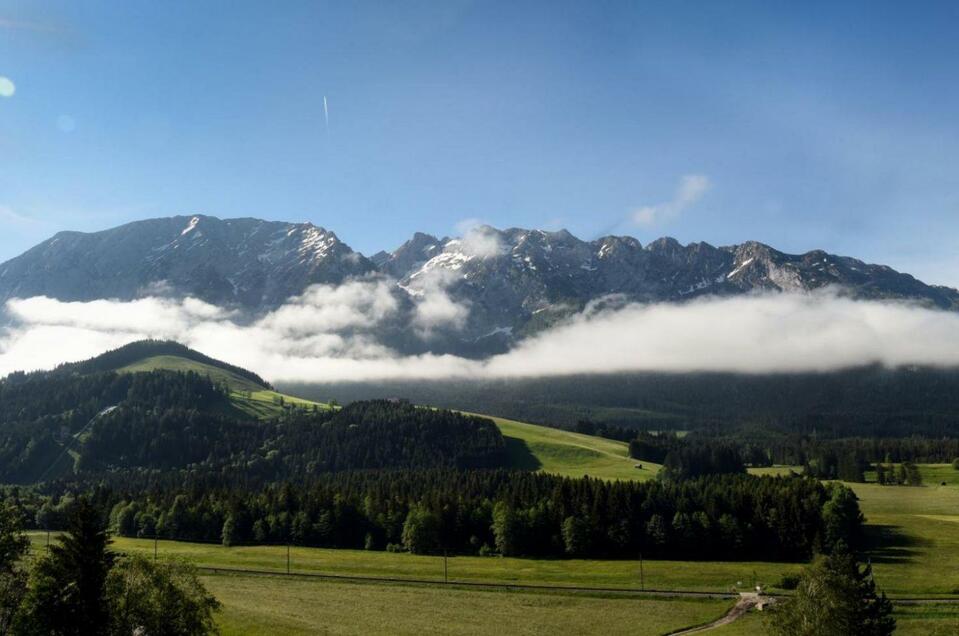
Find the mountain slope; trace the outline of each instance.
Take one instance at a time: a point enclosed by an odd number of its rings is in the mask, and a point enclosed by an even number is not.
[[[96,233],[62,232],[0,266],[0,300],[41,295],[72,301],[105,298],[130,299],[155,294],[190,295],[210,303],[258,309],[273,307],[315,283],[336,284],[351,276],[364,274],[375,269],[371,262],[345,245],[331,232],[308,223],[271,222],[248,218],[220,220],[214,217],[199,215],[143,220]]]
[[[793,256],[754,241],[720,248],[703,242],[683,245],[668,237],[644,245],[632,237],[608,236],[586,242],[566,232],[478,227],[459,238],[440,238],[420,232],[391,253],[380,252],[369,259],[356,252],[327,230],[311,225],[245,219],[221,219],[196,215],[146,220],[95,233],[63,232],[0,266],[0,302],[15,297],[46,296],[69,301],[106,298],[129,299],[155,295],[179,298],[190,296],[231,309],[245,309],[235,315],[240,320],[275,309],[313,284],[339,284],[352,279],[373,277],[387,285],[391,312],[370,336],[380,344],[404,354],[432,353],[479,357],[506,351],[518,340],[549,327],[589,307],[640,303],[675,302],[706,295],[729,296],[762,291],[803,292],[831,286],[854,298],[904,300],[946,310],[959,310],[959,291],[927,284],[887,267],[818,251]],[[438,309],[455,318],[436,326],[430,321]]]
[[[470,315],[464,335],[473,339],[515,333],[519,335],[541,329],[597,300],[651,302],[677,301],[709,294],[727,296],[763,290],[793,292],[836,286],[856,299],[908,299],[931,307],[959,310],[959,292],[949,288],[928,285],[889,268],[815,250],[801,255],[786,254],[755,241],[721,248],[700,242],[684,246],[667,237],[644,246],[631,237],[607,236],[587,243],[565,231],[551,232],[513,228],[501,231],[487,226],[478,228],[465,238],[441,239],[419,234],[389,255],[380,254],[376,259],[380,270],[400,279],[400,287],[415,297],[440,281],[455,300],[470,306]]]

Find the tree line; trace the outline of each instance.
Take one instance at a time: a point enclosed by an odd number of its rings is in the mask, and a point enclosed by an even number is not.
[[[639,460],[673,466],[679,463],[685,473],[701,473],[742,472],[746,466],[799,465],[805,474],[820,479],[865,482],[865,471],[875,470],[887,477],[882,483],[921,483],[915,463],[948,463],[959,457],[959,439],[950,438],[930,439],[917,437],[872,439],[864,438],[824,439],[802,436],[783,436],[767,433],[760,435],[736,435],[719,437],[695,431],[683,437],[671,432],[658,433],[638,432],[629,443],[630,456]]]
[[[102,490],[95,498],[110,511],[110,525],[119,535],[222,542],[227,545],[291,543],[310,546],[382,550],[406,550],[418,553],[502,554],[506,556],[635,558],[641,552],[648,558],[707,559],[715,558],[802,561],[819,552],[829,552],[840,540],[847,545],[859,545],[863,520],[854,493],[840,484],[826,485],[806,477],[709,476],[684,481],[610,482],[588,478],[576,479],[521,471],[436,469],[432,470],[342,472],[315,477],[302,484],[272,483],[256,489],[206,481],[163,487]],[[70,495],[41,499],[27,491],[7,494],[27,513],[33,512],[36,526],[56,529],[73,503]]]

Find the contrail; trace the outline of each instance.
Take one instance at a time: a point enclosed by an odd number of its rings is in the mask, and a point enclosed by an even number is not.
[[[324,114],[326,129],[327,135],[329,131],[329,116],[327,98],[324,94],[323,101],[323,106]]]

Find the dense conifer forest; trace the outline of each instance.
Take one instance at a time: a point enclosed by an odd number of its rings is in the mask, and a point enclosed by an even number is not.
[[[586,478],[574,479],[521,471],[436,469],[432,470],[343,472],[320,475],[299,484],[283,482],[252,488],[207,475],[173,485],[116,484],[92,494],[102,507],[111,509],[111,527],[121,535],[221,542],[226,545],[291,543],[327,547],[404,550],[420,553],[502,554],[511,556],[635,558],[641,551],[647,558],[710,559],[721,553],[725,559],[806,560],[815,552],[828,551],[839,542],[854,546],[860,542],[862,518],[855,495],[841,484],[827,485],[806,477],[713,476],[681,481],[611,482]],[[59,528],[73,500],[68,488],[60,497],[44,498],[29,490],[8,491],[7,497],[26,512],[36,528]]]

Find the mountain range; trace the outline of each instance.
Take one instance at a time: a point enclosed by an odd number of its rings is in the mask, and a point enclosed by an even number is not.
[[[468,309],[462,322],[426,348],[431,350],[472,349],[481,353],[502,350],[509,342],[555,323],[593,303],[654,302],[680,301],[706,295],[738,295],[760,290],[794,292],[836,286],[852,297],[864,299],[903,299],[946,310],[959,309],[959,292],[952,288],[928,285],[894,269],[816,250],[799,255],[787,254],[757,242],[718,247],[702,242],[683,245],[671,238],[662,238],[645,245],[629,236],[608,236],[585,242],[567,232],[479,226],[460,238],[442,238],[418,232],[394,251],[365,256],[353,250],[332,232],[309,223],[288,223],[247,218],[227,219],[198,215],[142,220],[95,233],[61,232],[0,266],[0,301],[42,295],[71,302],[108,298],[126,300],[155,295],[190,296],[257,315],[276,308],[314,284],[337,285],[349,280],[376,279],[387,280],[400,306],[409,309],[432,290],[441,289],[451,301]]]

